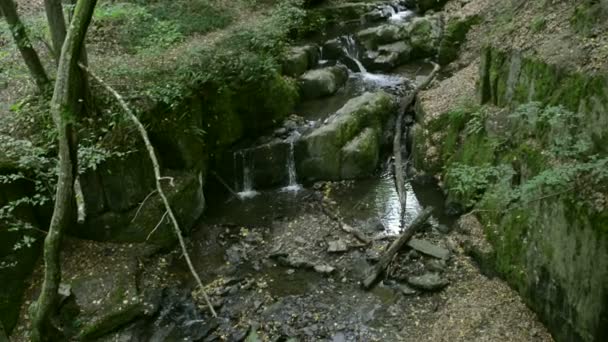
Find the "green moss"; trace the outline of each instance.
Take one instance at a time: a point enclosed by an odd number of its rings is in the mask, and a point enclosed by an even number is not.
[[[477,24],[481,21],[481,17],[477,16],[471,16],[463,19],[457,18],[452,18],[447,24],[440,44],[439,51],[438,60],[441,65],[446,65],[453,61],[457,58],[461,46],[464,42],[467,34],[471,27]]]

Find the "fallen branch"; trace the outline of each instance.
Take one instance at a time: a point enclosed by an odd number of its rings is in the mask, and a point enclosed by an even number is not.
[[[369,245],[373,240],[360,231],[356,229],[344,222],[340,216],[334,212],[326,205],[325,205],[323,200],[321,199],[320,203],[322,212],[331,219],[337,222],[340,229],[347,233],[351,234],[357,239],[366,245]]]
[[[425,223],[431,215],[432,211],[432,208],[427,208],[422,211],[407,229],[405,229],[398,239],[392,243],[380,259],[378,263],[368,272],[368,274],[362,282],[362,286],[365,290],[371,288],[372,286],[383,273],[399,250],[409,241],[416,231],[423,227]]]
[[[123,99],[121,95],[90,70],[83,64],[79,63],[80,68],[84,70],[93,78],[116,98],[123,109],[127,114],[129,118],[136,126],[146,146],[151,161],[153,165],[156,181],[156,188],[164,204],[167,213],[173,226],[174,230],[179,242],[183,254],[191,273],[195,279],[213,316],[218,317],[205,290],[201,280],[193,265],[178,223],[173,211],[162,187],[161,180],[168,179],[173,183],[173,179],[169,177],[162,177],[160,171],[160,167],[153,147],[144,126],[131,110]]]
[[[433,63],[434,67],[433,70],[426,79],[405,97],[401,99],[399,107],[398,116],[395,123],[395,130],[393,143],[394,165],[394,172],[395,182],[401,208],[401,220],[402,224],[405,217],[407,198],[405,188],[405,176],[406,168],[404,163],[401,144],[402,140],[402,134],[403,120],[406,110],[414,101],[416,96],[422,89],[426,88],[435,77],[440,68],[438,64]]]
[[[234,196],[237,198],[239,198],[238,194],[221,178],[218,174],[213,171],[211,172],[222,185]]]

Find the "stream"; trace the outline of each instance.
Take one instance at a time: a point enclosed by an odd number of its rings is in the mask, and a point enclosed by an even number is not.
[[[304,340],[359,341],[376,340],[395,341],[405,334],[395,321],[396,312],[411,312],[413,303],[420,306],[435,305],[435,299],[402,283],[406,274],[425,274],[426,265],[430,263],[440,272],[447,271],[449,260],[428,260],[412,250],[403,257],[419,261],[404,269],[392,271],[394,280],[388,280],[375,287],[371,292],[362,292],[358,282],[389,242],[401,232],[399,202],[391,169],[391,156],[384,152],[382,164],[374,176],[359,180],[299,185],[294,159],[294,143],[311,127],[318,127],[350,99],[369,91],[382,90],[401,97],[433,68],[429,63],[410,63],[385,74],[368,72],[359,59],[360,49],[351,34],[338,36],[348,60],[349,76],[344,86],[332,96],[301,103],[295,111],[302,118],[301,129],[293,130],[284,140],[290,145],[286,165],[274,165],[287,170],[288,178],[284,184],[271,189],[257,189],[254,179],[255,167],[250,147],[233,151],[233,166],[236,176],[233,185],[237,195],[208,203],[207,213],[192,237],[192,258],[200,275],[210,283],[211,295],[222,318],[218,321],[215,335],[228,336],[227,340],[239,340],[254,331],[274,341],[299,336]],[[436,244],[454,223],[454,218],[443,215],[444,196],[436,186],[407,183],[405,225],[409,224],[423,208],[431,206],[436,209],[425,235]],[[348,224],[377,239],[371,248],[362,247],[356,239],[342,232],[319,208],[318,196],[324,196],[340,210],[340,214]],[[408,21],[414,13],[403,8],[397,10],[390,6],[390,21]],[[172,271],[193,287],[184,263],[177,260],[172,267]],[[327,59],[321,50],[319,66],[332,65],[337,61]]]

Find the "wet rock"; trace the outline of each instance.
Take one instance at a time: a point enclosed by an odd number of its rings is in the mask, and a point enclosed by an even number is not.
[[[348,78],[348,72],[346,68],[339,66],[333,66],[320,69],[311,70],[303,74],[298,80],[301,98],[305,100],[310,99],[314,99],[331,95],[338,91],[339,88],[343,86]]]
[[[341,240],[331,241],[329,242],[327,251],[330,253],[340,253],[348,251],[348,247],[346,241],[339,239]]]
[[[450,252],[446,249],[429,242],[430,241],[413,238],[406,244],[411,248],[412,248],[424,254],[437,258],[447,260],[450,256]]]
[[[368,231],[377,232],[386,230],[386,228],[384,224],[380,218],[375,217],[366,221],[364,225],[364,229]]]
[[[334,272],[335,270],[335,268],[331,266],[327,265],[315,265],[314,268],[315,272],[323,274],[330,274]]]
[[[283,63],[283,73],[288,76],[295,77],[302,75],[303,73],[312,68],[318,63],[319,57],[319,48],[315,45],[306,45],[304,46],[294,47],[285,55],[287,55]]]
[[[366,176],[377,167],[380,141],[373,141],[373,137],[380,138],[377,134],[385,125],[388,117],[392,114],[395,107],[394,97],[382,91],[371,93],[366,93],[349,101],[329,119],[327,123],[301,138],[297,143],[295,149],[296,168],[299,176],[305,181],[350,179]],[[371,164],[361,165],[361,160]]]
[[[380,45],[393,43],[407,38],[407,25],[389,24],[369,28],[358,32],[356,36],[367,50],[376,50]]]
[[[404,41],[401,41],[390,44],[379,46],[377,50],[368,52],[363,62],[369,70],[376,71],[374,70],[388,71],[407,62],[410,58],[412,47]]]
[[[253,166],[250,169],[252,179],[257,189],[271,188],[280,185],[286,184],[288,180],[288,172],[286,167],[277,167],[277,165],[287,165],[288,162],[290,145],[282,139],[277,139],[270,142],[250,148],[246,150],[248,162]]]
[[[441,277],[438,273],[427,273],[421,276],[416,276],[408,277],[407,282],[414,288],[426,291],[437,291],[442,289],[450,283]]]
[[[322,58],[327,59],[338,60],[344,55],[342,43],[339,38],[335,38],[327,41],[322,45]]]
[[[287,267],[298,268],[314,268],[315,266],[314,264],[300,256],[291,256],[291,255],[287,257],[279,257],[278,260],[280,264]]]

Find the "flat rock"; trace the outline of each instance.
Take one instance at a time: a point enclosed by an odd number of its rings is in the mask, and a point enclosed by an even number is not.
[[[421,276],[414,276],[407,279],[408,283],[414,288],[426,291],[436,291],[440,290],[449,284],[447,280],[442,278],[439,274],[435,273],[427,273]]]
[[[422,253],[436,258],[445,260],[449,258],[450,254],[449,250],[431,243],[426,240],[417,239],[413,238],[406,244],[411,248]]]

